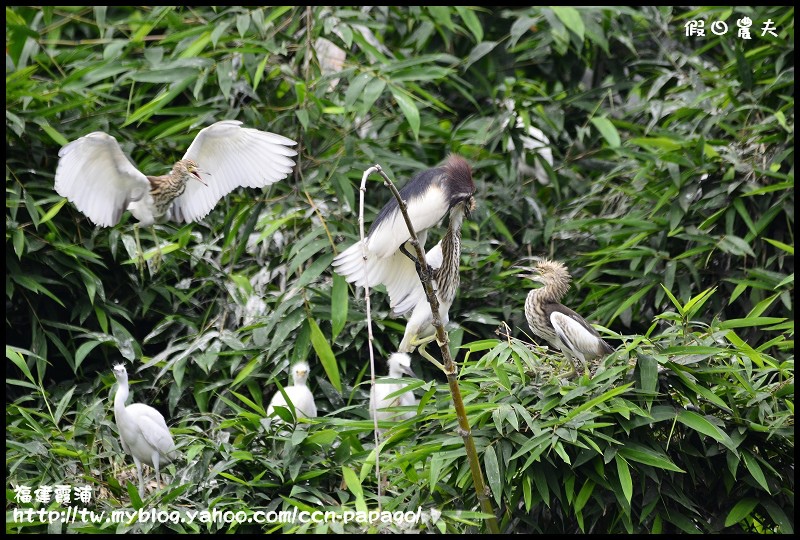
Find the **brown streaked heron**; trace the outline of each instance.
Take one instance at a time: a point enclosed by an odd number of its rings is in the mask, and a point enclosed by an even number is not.
[[[141,264],[143,258],[137,229],[172,220],[179,222],[194,222],[206,216],[222,197],[239,187],[264,187],[286,178],[296,163],[290,158],[298,153],[289,147],[297,143],[280,135],[241,126],[242,122],[235,120],[222,120],[200,130],[181,160],[176,162],[169,173],[161,176],[146,176],[126,157],[115,137],[100,131],[92,132],[64,146],[59,152],[59,160],[55,176],[55,190],[70,201],[95,224],[103,227],[116,225],[126,209],[138,220],[134,230]]]
[[[572,365],[574,373],[578,373],[578,362],[585,371],[588,367],[588,362],[607,355],[615,351],[584,318],[574,311],[560,303],[570,286],[571,277],[565,265],[558,261],[543,259],[537,263],[530,274],[521,274],[520,277],[525,277],[542,284],[542,287],[529,291],[525,304],[525,314],[530,329],[536,336],[545,340],[553,347],[563,352]]]
[[[411,252],[410,235],[396,199],[392,198],[382,209],[372,224],[366,237],[335,257],[332,264],[337,273],[358,286],[384,284],[389,295],[390,306],[394,314],[408,316],[406,329],[398,351],[408,353],[433,338],[435,330],[432,325],[433,316],[416,268],[418,262]],[[426,170],[413,177],[398,193],[406,204],[409,217],[423,249],[429,229],[449,215],[448,229],[440,242],[426,253],[426,261],[432,274],[434,288],[439,302],[439,315],[444,325],[449,321],[449,309],[455,298],[460,281],[459,270],[462,221],[475,208],[475,188],[469,163],[462,156],[450,155],[442,166]],[[366,244],[366,265],[362,254]]]

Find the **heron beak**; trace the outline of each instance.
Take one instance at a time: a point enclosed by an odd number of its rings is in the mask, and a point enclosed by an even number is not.
[[[464,210],[465,216],[468,220],[470,218],[472,213],[476,208],[476,201],[474,197],[470,196],[465,202],[465,208]]]
[[[410,367],[401,366],[401,370],[407,375],[410,377],[414,378],[418,378]]]
[[[513,269],[516,269],[524,271],[522,273],[516,274],[516,277],[527,279],[534,281],[539,281],[540,276],[537,270],[529,267],[519,266],[512,266]]]
[[[199,172],[199,170],[196,170],[191,173],[201,184],[202,184],[207,187],[209,186],[201,179]],[[210,173],[205,173],[208,174]]]

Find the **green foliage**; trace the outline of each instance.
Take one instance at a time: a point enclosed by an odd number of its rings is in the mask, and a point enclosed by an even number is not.
[[[44,7],[7,7],[6,212],[7,499],[16,485],[92,485],[95,512],[139,508],[245,511],[375,509],[423,512],[423,531],[459,533],[483,528],[447,387],[440,373],[417,357],[415,391],[421,401],[417,417],[394,427],[381,448],[379,466],[389,477],[379,502],[372,423],[367,416],[369,360],[363,296],[330,270],[331,258],[358,238],[358,186],[364,170],[377,162],[397,184],[457,151],[472,162],[479,206],[464,229],[461,288],[451,312],[450,344],[462,363],[459,383],[501,529],[516,532],[794,532],[793,367],[794,90],[793,7],[630,8],[306,7]],[[97,228],[52,189],[59,147],[94,130],[114,134],[142,172],[159,174],[181,157],[199,128],[228,117],[299,141],[296,174],[260,193],[246,188],[226,196],[201,223],[156,227],[164,263],[142,279],[135,268],[132,217],[112,228]],[[560,354],[531,347],[522,307],[527,292],[510,267],[545,255],[564,261],[576,279],[564,302],[598,325],[617,350],[588,378],[561,380]],[[140,502],[131,461],[122,457],[111,410],[112,363],[128,360],[134,397],[163,411],[185,458],[166,469],[177,481]],[[7,532],[258,532],[400,531],[391,524],[115,524],[14,522],[9,507],[59,509],[57,502],[7,507]],[[290,428],[264,422],[265,401],[286,381],[289,364],[308,359],[321,418]],[[382,290],[371,297],[376,356],[383,359],[399,344],[405,322],[392,318]],[[390,195],[376,176],[368,181],[366,225]],[[321,38],[347,52],[342,66],[327,66]],[[706,20],[706,37],[685,37],[685,22]],[[752,40],[735,38],[736,20],[752,18]],[[717,37],[707,27],[718,18],[734,30]],[[496,328],[505,322],[515,337],[497,341]],[[141,235],[149,258],[156,251],[150,234]],[[780,37],[760,36],[767,19]]]

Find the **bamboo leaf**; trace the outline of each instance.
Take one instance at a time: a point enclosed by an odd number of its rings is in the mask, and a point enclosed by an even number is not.
[[[726,517],[725,522],[725,527],[730,527],[750,517],[752,512],[758,504],[758,500],[753,498],[746,498],[739,501],[731,510]]]
[[[598,117],[593,117],[591,120],[611,148],[618,148],[621,144],[621,140],[618,131],[611,121],[606,118]]]
[[[347,283],[345,279],[337,273],[333,273],[332,281],[331,298],[332,337],[333,342],[346,325],[349,299]]]
[[[312,345],[322,364],[329,381],[338,392],[343,392],[339,375],[338,365],[334,354],[328,341],[317,324],[312,318],[308,318],[307,320],[311,330],[311,339]]]
[[[617,473],[622,489],[624,497],[629,506],[631,504],[633,489],[631,473],[627,462],[623,457],[618,454],[614,456],[617,468]]]
[[[654,467],[677,472],[686,472],[677,466],[665,455],[639,445],[630,445],[619,449],[619,454],[627,460],[642,463]]]
[[[558,6],[551,6],[551,8],[556,15],[568,29],[577,35],[580,41],[584,41],[585,26],[578,10],[572,7]]]
[[[752,455],[749,451],[744,451],[742,454],[746,467],[752,476],[756,481],[768,494],[771,493],[769,486],[760,465],[759,464],[757,458]]]
[[[703,417],[698,414],[688,410],[683,409],[678,412],[678,421],[693,429],[714,439],[722,444],[735,453],[737,453],[736,444],[732,441],[728,435],[723,432],[716,426]]]
[[[420,126],[420,115],[417,107],[412,98],[405,94],[403,90],[391,86],[391,91],[404,116],[407,120],[411,129],[415,139],[418,139]]]
[[[454,6],[465,25],[473,35],[476,42],[482,42],[484,33],[480,21],[474,11],[473,8],[464,6]]]
[[[499,506],[502,496],[502,482],[498,460],[493,446],[488,446],[484,452],[484,465],[486,470],[487,482],[494,496],[495,501]]]

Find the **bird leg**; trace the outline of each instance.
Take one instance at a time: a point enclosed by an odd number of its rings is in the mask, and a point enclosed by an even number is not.
[[[136,266],[140,273],[140,278],[143,278],[144,267],[148,264],[142,248],[139,233],[139,227],[138,223],[134,225],[134,233],[137,251],[136,258]],[[155,229],[155,225],[151,225],[150,229],[153,239],[155,251],[151,257],[150,267],[153,274],[159,270],[162,259],[162,254],[158,238]]]
[[[564,378],[571,379],[577,376],[581,373],[578,369],[578,364],[575,360],[572,355],[565,351],[562,351],[569,361],[572,367],[571,371],[566,374]]]
[[[137,457],[133,456],[133,457],[137,470],[139,482],[139,492],[140,498],[144,498],[144,482],[142,469],[142,465],[140,461]]]
[[[418,353],[428,360],[444,372],[447,373],[443,365],[437,360],[430,355],[426,350],[427,344],[437,338],[435,334],[426,338],[418,339],[412,338],[411,341],[412,345],[418,346]],[[440,346],[444,344],[439,343]]]
[[[564,376],[564,378],[570,380],[578,376],[579,374],[574,364],[572,364],[572,366],[569,372],[567,372]]]
[[[162,254],[157,236],[156,237],[155,227],[154,223],[151,227],[151,231],[153,238],[156,251],[155,252],[152,258],[152,269],[153,273],[157,272],[160,266],[162,259]]]
[[[415,265],[417,273],[421,276],[421,265],[419,260],[407,250],[405,243],[400,246],[399,250],[411,260]],[[426,265],[427,267],[427,273],[426,277],[429,282],[434,274],[434,269],[430,265]]]
[[[141,245],[139,233],[139,227],[138,223],[135,223],[133,228],[136,246],[136,266],[139,271],[140,275],[140,279],[144,280],[144,269],[146,262],[144,258],[144,254]]]
[[[156,451],[153,456],[153,462],[155,470],[156,490],[157,492],[161,488],[160,484],[159,457]]]
[[[501,326],[496,329],[495,334],[507,339],[510,344],[511,338],[512,340],[511,333],[511,329],[505,321],[502,321]]]

